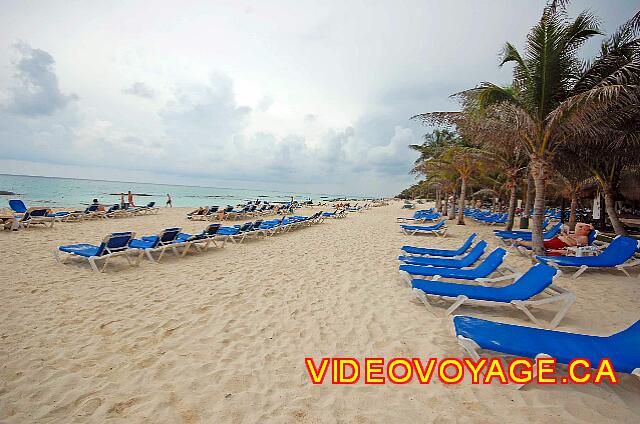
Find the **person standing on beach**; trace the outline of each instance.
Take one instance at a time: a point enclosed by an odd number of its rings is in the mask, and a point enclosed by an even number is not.
[[[133,198],[133,195],[130,189],[127,194],[128,196],[128,200],[129,206],[135,206]]]
[[[120,208],[123,209],[124,209],[124,205],[125,203],[124,198],[124,194],[122,191],[120,194]]]
[[[172,207],[172,199],[170,195],[171,194],[167,194],[166,207]]]

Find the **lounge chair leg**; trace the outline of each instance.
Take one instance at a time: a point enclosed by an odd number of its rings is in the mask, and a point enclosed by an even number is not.
[[[582,265],[572,276],[572,277],[570,278],[575,279],[588,269],[588,266],[586,265]],[[626,274],[626,271],[625,272]]]
[[[615,268],[619,270],[625,274],[628,278],[631,278],[631,276],[625,268],[624,265],[616,265]]]
[[[566,293],[563,295],[564,301],[562,306],[556,314],[553,319],[550,323],[550,328],[555,328],[564,317],[573,304],[575,302],[576,298],[575,294],[571,293]]]
[[[458,335],[457,338],[458,342],[462,348],[466,351],[473,360],[478,361],[480,358],[478,351],[481,347],[473,340],[460,335]]]
[[[56,248],[55,247],[52,251],[54,257],[56,261],[56,262],[61,263],[58,252],[58,249]]]
[[[97,266],[94,258],[90,258],[88,259],[91,267],[95,272],[100,272],[100,271]]]
[[[535,356],[535,361],[532,372],[532,381],[536,381],[537,377],[537,368],[536,364],[538,360],[538,359],[545,358],[550,358],[552,357],[544,353],[540,353]],[[518,390],[526,386],[525,384],[521,384],[517,386]]]
[[[409,274],[405,271],[400,270],[399,272],[401,280],[401,282],[402,282],[409,286],[407,287],[412,287],[410,274]]]
[[[468,300],[468,297],[464,295],[459,295],[461,296],[457,296],[456,301],[446,310],[445,314],[446,316],[450,315],[459,307],[466,301]]]

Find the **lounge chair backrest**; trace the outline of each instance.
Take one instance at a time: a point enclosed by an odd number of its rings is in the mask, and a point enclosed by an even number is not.
[[[441,228],[445,225],[445,221],[440,221],[434,225],[427,227],[431,230],[436,230]]]
[[[617,236],[601,254],[593,258],[597,260],[597,265],[592,265],[595,266],[606,267],[618,265],[625,262],[635,254],[639,247],[640,241],[624,236]]]
[[[608,341],[612,343],[615,342],[617,347],[624,343],[624,346],[640,346],[640,320],[636,321],[636,322],[626,329],[607,337]],[[630,354],[634,354],[633,352],[629,352]]]
[[[150,201],[147,205],[147,208],[153,208],[155,206],[155,202],[153,200],[151,203]]]
[[[225,212],[231,212],[233,210],[233,206],[227,206],[224,211]]]
[[[20,199],[10,199],[9,201],[9,205],[12,210],[16,213],[25,213],[28,209],[24,202]]]
[[[493,250],[483,261],[475,270],[484,275],[488,275],[492,272],[496,270],[502,263],[507,253],[505,249],[500,247]]]
[[[46,208],[36,208],[38,209],[33,209],[29,212],[25,212],[25,218],[30,217],[45,217],[50,213],[50,209]]]
[[[560,221],[551,228],[543,234],[544,239],[549,239],[554,237],[558,234],[559,234],[563,224]]]
[[[106,236],[99,247],[99,250],[96,256],[100,256],[111,253],[127,249],[131,241],[135,236],[135,232],[120,232],[116,233],[113,233]]]
[[[461,259],[465,263],[464,267],[470,265],[477,261],[482,255],[487,246],[487,241],[481,240],[470,250],[468,254]]]
[[[599,233],[597,230],[593,229],[592,229],[589,234],[588,237],[588,244],[589,246],[593,245],[593,244],[597,237]]]
[[[477,236],[477,234],[476,233],[472,233],[465,242],[456,252],[459,254],[461,254],[467,251]]]
[[[557,273],[557,269],[547,265],[540,263],[533,266],[512,284],[507,286],[496,289],[501,291],[506,294],[507,297],[514,300],[526,300],[540,293],[552,284],[554,277]]]
[[[119,205],[112,205],[106,212],[106,214],[110,214],[110,213],[119,209]],[[89,209],[88,207],[86,212],[85,210],[86,214],[87,213],[92,211],[87,210]]]
[[[169,228],[162,230],[160,234],[158,235],[159,239],[159,244],[166,244],[174,242],[180,232],[181,232],[181,228],[175,227],[173,228]]]
[[[244,223],[240,228],[239,231],[242,232],[246,231],[250,231],[253,225],[253,222],[246,222],[248,223]]]
[[[220,224],[211,224],[206,227],[205,231],[204,231],[206,235],[211,236],[217,234],[221,226]]]
[[[256,220],[253,225],[253,228],[257,228],[262,224],[263,220],[261,219],[257,220]]]

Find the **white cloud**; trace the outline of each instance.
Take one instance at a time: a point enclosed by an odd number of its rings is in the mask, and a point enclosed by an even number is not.
[[[123,93],[132,95],[148,99],[153,99],[156,95],[155,91],[150,87],[143,82],[137,81],[128,86],[123,89]]]
[[[449,95],[483,81],[508,82],[511,72],[497,67],[498,50],[507,39],[520,46],[529,27],[539,18],[541,4],[534,2],[468,2],[464,8],[452,2],[409,0],[402,2],[292,2],[279,0],[247,6],[228,2],[188,2],[183,8],[158,0],[150,10],[146,1],[133,0],[125,4],[75,2],[62,8],[58,2],[42,0],[36,10],[26,2],[8,2],[0,16],[0,40],[26,40],[13,45],[0,45],[0,145],[5,159],[69,166],[95,166],[118,168],[117,174],[156,176],[152,179],[215,185],[218,181],[240,181],[247,187],[289,188],[296,184],[326,192],[395,194],[414,179],[408,172],[416,155],[405,146],[419,141],[425,129],[407,118],[419,112],[456,108]],[[637,10],[633,2],[618,2],[615,9],[600,0],[572,1],[572,11],[590,7],[605,21],[609,32]]]

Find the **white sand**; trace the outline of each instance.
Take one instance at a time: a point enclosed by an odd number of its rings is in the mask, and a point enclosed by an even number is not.
[[[439,384],[422,385],[347,386],[311,385],[304,364],[304,356],[321,356],[444,357],[465,355],[454,339],[451,320],[442,318],[443,307],[430,314],[399,281],[396,258],[401,245],[456,247],[474,229],[494,247],[490,228],[449,224],[451,237],[444,239],[401,235],[394,217],[411,215],[395,204],[272,238],[179,258],[168,256],[159,264],[145,262],[138,268],[127,268],[125,260],[117,260],[102,274],[93,273],[87,265],[57,265],[50,252],[57,245],[78,242],[96,242],[108,232],[126,229],[150,235],[167,226],[180,225],[190,233],[202,229],[205,224],[186,221],[182,209],[163,209],[159,215],[115,220],[57,224],[53,229],[32,229],[16,232],[0,232],[1,274],[0,297],[0,420],[8,423],[87,422],[143,423],[366,422],[640,422],[640,381],[623,375],[619,385],[532,386],[520,391],[505,387]],[[640,281],[600,272],[586,274],[577,281],[561,278],[558,283],[576,293],[578,300],[558,329],[605,335],[637,321]],[[462,307],[459,313],[528,325],[524,315],[514,309]],[[528,266],[528,260],[511,255],[507,261],[522,270]]]

